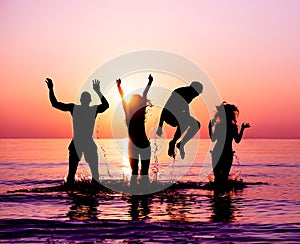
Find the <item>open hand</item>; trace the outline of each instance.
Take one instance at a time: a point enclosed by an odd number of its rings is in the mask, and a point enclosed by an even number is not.
[[[100,81],[96,79],[92,81],[93,83],[93,87],[94,91],[99,92],[100,92]]]
[[[51,79],[50,78],[46,78],[45,82],[46,82],[49,89],[53,89],[53,83]]]
[[[121,79],[117,79],[116,82],[117,86],[121,85]]]
[[[150,74],[148,78],[151,83],[153,80],[153,78],[151,74]]]
[[[243,128],[241,129],[250,128],[251,127],[249,123],[242,123],[241,127]]]

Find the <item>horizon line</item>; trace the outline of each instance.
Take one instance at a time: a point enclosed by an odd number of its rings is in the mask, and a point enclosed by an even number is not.
[[[5,139],[67,139],[71,140],[74,138],[70,137],[0,137],[0,140]],[[272,139],[277,140],[275,139],[281,140],[279,139],[292,140],[299,140],[300,138],[300,137],[246,137],[242,139],[244,140],[251,139]],[[108,137],[97,138],[93,137],[93,139],[99,140],[104,139],[125,139],[129,137],[122,137],[118,138]],[[211,139],[208,137],[205,137],[201,138],[191,138],[194,139],[200,139],[198,140],[205,139]],[[161,138],[164,139],[173,139],[168,137],[166,138]],[[151,139],[162,139],[160,138],[148,138]]]

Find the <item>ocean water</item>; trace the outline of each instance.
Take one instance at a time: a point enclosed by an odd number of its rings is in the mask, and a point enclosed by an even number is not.
[[[153,155],[150,168],[150,180],[156,182],[176,182],[176,187],[146,195],[132,195],[121,191],[89,193],[83,192],[67,192],[61,187],[67,172],[68,148],[69,140],[65,139],[1,139],[0,144],[0,243],[7,243],[121,243],[200,243],[230,243],[252,242],[271,243],[275,242],[300,243],[300,140],[275,140],[247,139],[234,146],[237,155],[231,172],[231,176],[243,180],[243,187],[237,188],[224,195],[215,195],[213,191],[203,187],[212,178],[210,160],[208,152],[211,148],[210,141],[205,139],[190,141],[186,148],[187,154],[185,160],[168,158],[166,150],[166,141],[152,141]],[[130,170],[126,153],[126,140],[103,139],[98,141],[101,182],[122,182],[127,183],[130,178]],[[78,178],[85,179],[89,176],[89,168],[83,159],[78,168]]]

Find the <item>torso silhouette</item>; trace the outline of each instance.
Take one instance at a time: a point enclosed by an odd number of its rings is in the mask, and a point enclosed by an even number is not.
[[[216,125],[215,131],[214,133],[217,140],[217,142],[214,148],[215,153],[219,152],[217,153],[224,155],[232,155],[233,150],[232,143],[233,139],[238,136],[238,128],[236,124],[230,123],[225,124],[224,122],[223,122]]]
[[[125,114],[126,123],[128,131],[128,135],[130,140],[129,142],[130,146],[134,146],[138,149],[144,149],[150,146],[150,143],[147,137],[145,130],[145,116],[147,104],[147,94],[149,90],[152,83],[153,79],[151,75],[149,75],[149,81],[144,91],[142,96],[138,94],[133,94],[128,103],[124,98],[124,93],[121,87],[121,80],[118,78],[117,83],[118,90],[122,98],[122,103]]]
[[[131,118],[126,118],[126,122],[128,127],[128,133],[131,140],[137,147],[144,148],[149,146],[150,145],[149,141],[145,132],[145,125],[144,121],[145,119],[145,115],[146,107],[143,107],[141,108],[135,112]]]
[[[86,141],[87,140],[91,140],[93,136],[94,128],[95,124],[95,120],[97,113],[97,106],[92,106],[74,105],[73,112],[72,111],[73,121],[73,131],[74,139],[78,139]]]
[[[195,94],[194,89],[189,87],[182,87],[175,89],[172,93],[165,106],[165,110],[166,109],[173,114],[171,115],[176,116],[177,120],[186,115],[190,115],[189,108],[189,103],[195,98]]]

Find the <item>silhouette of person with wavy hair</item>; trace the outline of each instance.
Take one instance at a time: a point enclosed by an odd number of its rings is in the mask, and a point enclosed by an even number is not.
[[[124,93],[121,87],[121,79],[116,80],[117,87],[120,95],[122,99],[122,104],[125,114],[125,118],[128,131],[129,138],[128,147],[128,153],[130,164],[132,170],[131,185],[137,184],[139,156],[141,160],[141,168],[140,173],[141,177],[141,181],[146,183],[149,182],[148,174],[151,156],[151,150],[150,143],[145,131],[145,119],[146,109],[148,101],[147,96],[148,92],[153,81],[153,76],[152,78],[151,73],[148,78],[148,83],[143,93],[143,96],[136,94],[132,95],[129,102],[127,103],[124,97]]]
[[[162,111],[158,128],[156,134],[161,137],[163,124],[165,122],[173,127],[177,127],[177,128],[172,140],[169,142],[168,155],[174,158],[175,156],[175,145],[179,149],[181,158],[184,159],[185,155],[184,147],[187,142],[195,135],[200,128],[200,122],[190,115],[189,105],[192,101],[195,98],[201,94],[203,90],[203,85],[199,82],[195,81],[189,86],[181,87],[174,90],[169,98],[166,103]],[[178,140],[186,130],[186,133],[182,139],[181,142],[177,143]]]
[[[214,118],[210,121],[209,126],[209,134],[212,141],[216,143],[212,152],[212,163],[214,175],[215,181],[214,179],[216,189],[223,189],[226,185],[230,171],[232,165],[234,152],[232,146],[232,142],[234,139],[237,144],[241,141],[245,129],[250,127],[250,123],[242,123],[240,132],[238,132],[237,119],[239,112],[238,108],[235,105],[224,102],[220,105],[216,106],[217,110]]]
[[[68,148],[69,150],[69,168],[68,172],[67,181],[68,185],[72,186],[74,184],[76,171],[77,171],[78,164],[83,154],[90,167],[92,175],[92,183],[96,184],[99,179],[98,162],[98,158],[97,147],[93,139],[93,133],[95,124],[95,120],[98,113],[102,113],[108,109],[109,105],[106,99],[103,95],[100,90],[100,81],[96,80],[93,80],[93,89],[98,95],[102,104],[91,106],[89,105],[91,101],[91,96],[89,92],[82,92],[80,100],[81,104],[77,105],[73,103],[64,103],[57,101],[54,92],[52,79],[46,78],[46,82],[49,90],[49,98],[51,103],[53,107],[61,111],[70,112],[72,116],[73,128],[73,138]]]

